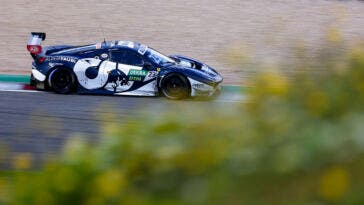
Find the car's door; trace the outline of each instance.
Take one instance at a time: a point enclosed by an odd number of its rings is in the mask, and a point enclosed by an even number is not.
[[[124,48],[120,48],[122,49],[116,49],[110,50],[110,61],[117,63],[116,68],[124,73],[128,76],[128,80],[131,81],[141,81],[142,79],[143,78],[138,78],[135,76],[141,76],[143,73],[143,68],[144,62],[142,56],[140,55],[136,52],[130,49]]]
[[[156,77],[156,73],[157,72],[153,71],[153,66],[144,62],[143,56],[139,53],[129,48],[121,48],[117,49],[111,49],[109,53],[109,61],[116,64],[116,70],[110,73],[109,78],[109,84],[105,89],[111,90],[109,87],[111,86],[115,92],[119,92],[128,90],[129,91],[135,90],[141,87],[149,82]]]

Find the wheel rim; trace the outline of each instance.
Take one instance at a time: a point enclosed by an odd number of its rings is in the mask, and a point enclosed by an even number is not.
[[[54,88],[58,90],[61,90],[66,88],[70,85],[71,81],[71,77],[69,73],[65,70],[60,70],[54,73],[54,74],[52,83]]]
[[[186,84],[181,78],[173,76],[172,78],[172,76],[166,79],[165,78],[164,89],[164,94],[168,97],[172,98],[176,98],[183,97],[185,94],[187,89],[187,85]]]

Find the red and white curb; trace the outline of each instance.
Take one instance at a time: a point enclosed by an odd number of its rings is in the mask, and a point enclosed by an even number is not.
[[[14,83],[0,82],[0,91],[7,92],[40,92],[34,89],[36,88],[27,84],[19,83]]]

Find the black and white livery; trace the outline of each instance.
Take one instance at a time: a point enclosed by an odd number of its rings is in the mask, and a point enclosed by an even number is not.
[[[75,46],[63,45],[42,47],[41,42],[45,40],[47,34],[32,32],[28,43],[27,48],[33,58],[31,82],[37,89],[52,90],[57,93],[66,94],[74,92],[81,93],[121,95],[152,96],[163,95],[171,99],[181,99],[196,96],[212,96],[219,92],[221,83],[223,79],[214,69],[207,65],[191,58],[178,55],[166,56],[155,50],[145,45],[128,41],[111,41],[83,46]]]

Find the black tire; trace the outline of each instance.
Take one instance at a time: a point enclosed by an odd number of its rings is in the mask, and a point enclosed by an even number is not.
[[[165,97],[175,100],[182,99],[184,99],[190,96],[190,85],[187,78],[184,76],[178,73],[171,73],[173,74],[169,74],[162,79],[161,86],[161,91]]]
[[[50,85],[56,93],[63,94],[68,94],[76,90],[76,78],[74,74],[70,69],[61,67],[56,69],[51,72],[49,77],[50,81]]]

